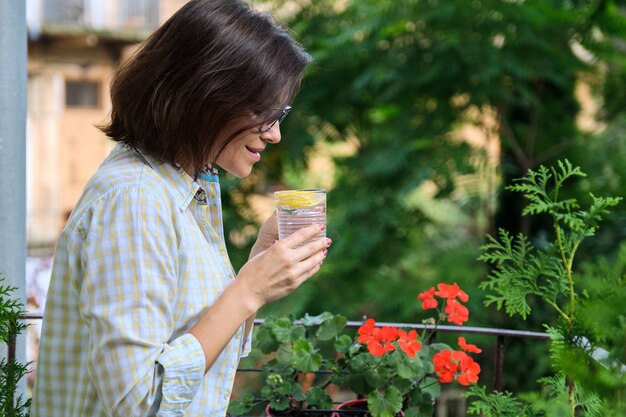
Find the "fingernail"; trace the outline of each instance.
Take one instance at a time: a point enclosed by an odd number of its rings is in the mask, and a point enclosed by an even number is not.
[[[320,230],[324,231],[326,227],[324,224],[319,224],[319,226]]]
[[[327,247],[328,245],[329,247],[332,243],[332,240],[330,238],[326,238]]]
[[[328,251],[327,249],[324,249],[323,253],[325,257],[327,255]]]

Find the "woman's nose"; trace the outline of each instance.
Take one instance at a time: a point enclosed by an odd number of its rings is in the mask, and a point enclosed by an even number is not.
[[[270,143],[275,144],[279,143],[281,139],[280,124],[280,123],[276,122],[268,131],[261,133],[261,139],[262,139]]]

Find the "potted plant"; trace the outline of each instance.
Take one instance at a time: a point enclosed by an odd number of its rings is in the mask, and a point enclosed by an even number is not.
[[[232,401],[228,410],[230,415],[243,415],[259,403],[267,404],[265,412],[267,416],[296,416],[329,415],[332,408],[332,401],[325,389],[332,383],[337,381],[337,377],[341,372],[338,366],[337,358],[349,348],[354,341],[345,333],[346,317],[325,312],[318,316],[307,316],[295,321],[293,316],[278,317],[270,316],[259,326],[253,346],[271,358],[261,366],[264,384],[257,399],[251,395],[244,395],[240,399]],[[306,377],[323,370],[327,373],[322,375],[315,375],[312,383],[303,383]]]
[[[255,341],[255,347],[272,358],[262,365],[264,384],[258,397],[247,395],[232,401],[228,411],[233,415],[244,415],[258,403],[267,403],[266,416],[280,416],[331,415],[332,401],[326,390],[331,385],[346,386],[363,400],[341,404],[336,415],[347,416],[349,409],[359,410],[354,415],[377,417],[393,417],[397,415],[431,417],[434,411],[434,401],[440,393],[440,384],[456,381],[464,386],[477,382],[480,368],[470,354],[480,353],[480,349],[459,337],[459,350],[442,343],[427,344],[439,321],[446,320],[460,326],[468,320],[469,312],[463,304],[470,297],[456,285],[438,284],[437,289],[431,288],[418,295],[424,309],[436,311],[436,317],[428,320],[429,326],[420,336],[415,329],[406,330],[387,325],[377,326],[374,319],[365,320],[356,333],[349,334],[345,327],[347,322],[345,317],[327,312],[315,317],[307,316],[299,320],[288,317],[268,317],[258,330]],[[300,383],[303,375],[323,370],[324,374],[315,376],[312,386],[306,388]]]
[[[348,386],[363,400],[340,405],[339,409],[365,409],[373,417],[391,417],[399,415],[429,417],[433,415],[435,399],[440,395],[440,383],[450,383],[454,381],[466,386],[477,382],[480,368],[470,354],[482,352],[477,346],[467,343],[464,337],[458,337],[459,348],[455,349],[444,343],[427,343],[439,322],[444,320],[461,326],[469,317],[469,311],[462,303],[468,301],[469,297],[456,283],[451,285],[442,283],[418,295],[423,309],[437,311],[436,317],[426,321],[431,324],[420,336],[415,329],[408,331],[387,325],[377,326],[373,319],[368,319],[358,330],[358,336],[355,343],[348,349],[343,363]],[[350,415],[341,412],[341,416]]]

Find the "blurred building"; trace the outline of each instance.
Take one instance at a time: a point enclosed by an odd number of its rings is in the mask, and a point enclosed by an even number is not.
[[[27,0],[28,52],[27,178],[28,183],[27,204],[27,237],[31,251],[51,251],[60,231],[86,183],[113,146],[111,142],[94,126],[105,121],[110,111],[109,84],[115,68],[148,34],[187,1],[179,0]]]

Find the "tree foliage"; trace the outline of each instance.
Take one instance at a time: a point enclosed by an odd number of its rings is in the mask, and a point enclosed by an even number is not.
[[[333,176],[329,197],[329,236],[335,240],[322,273],[310,284],[272,309],[301,312],[331,309],[352,316],[368,310],[383,318],[410,318],[415,312],[403,306],[411,304],[406,294],[415,293],[421,284],[451,277],[462,282],[476,282],[483,272],[474,259],[485,231],[495,233],[498,227],[530,235],[544,227],[540,220],[534,224],[522,214],[525,204],[521,196],[501,190],[499,185],[558,156],[570,153],[580,134],[576,123],[581,107],[576,91],[581,79],[592,86],[594,94],[604,105],[596,116],[607,122],[621,113],[615,109],[624,104],[623,83],[626,71],[624,56],[615,53],[625,35],[624,17],[616,2],[600,0],[537,0],[531,1],[467,0],[368,0],[337,2],[333,0],[274,1],[275,12],[316,59],[305,79],[291,115],[281,127],[284,140],[267,154],[253,177],[243,182],[243,188],[228,188],[225,193],[235,206],[226,216],[228,229],[237,231],[254,224],[249,210],[241,205],[247,195],[269,193],[277,187],[318,186],[307,163],[312,152],[345,143],[350,151],[333,156]],[[478,144],[460,139],[462,130],[469,125],[478,130]],[[238,246],[235,262],[238,267],[245,259],[246,247]]]
[[[525,323],[470,305],[477,323],[501,327],[541,330],[541,324],[550,321],[550,307],[537,303],[545,296],[554,303],[562,302],[568,283],[563,278],[564,263],[549,263],[544,246],[555,235],[550,215],[523,216],[523,212],[556,209],[562,227],[580,227],[571,246],[564,246],[565,256],[577,253],[585,289],[577,314],[586,329],[593,329],[593,341],[618,356],[624,343],[622,315],[613,313],[623,304],[624,255],[617,244],[626,237],[626,212],[622,205],[605,217],[606,224],[581,250],[574,244],[594,228],[594,214],[581,218],[569,199],[586,200],[593,189],[595,195],[626,195],[626,56],[623,52],[626,29],[625,8],[618,0],[344,0],[280,0],[273,2],[276,13],[315,58],[291,115],[282,125],[283,141],[267,152],[252,178],[226,188],[227,228],[235,232],[254,224],[241,196],[270,193],[276,188],[322,186],[316,166],[308,165],[313,155],[325,150],[334,163],[328,197],[328,234],[334,241],[322,271],[292,295],[265,310],[269,312],[318,313],[327,309],[355,319],[366,313],[390,321],[416,321],[415,295],[423,285],[450,278],[469,288],[490,272],[476,260],[486,231],[500,244],[500,251],[519,254],[518,262],[527,266],[525,286],[515,300],[492,299],[505,305],[509,313],[533,313]],[[559,207],[553,206],[541,193],[541,182],[516,185],[536,188],[537,196],[546,206],[524,200],[524,193],[502,187],[533,169],[536,181],[544,181],[539,167],[566,157],[591,175],[567,174],[569,183],[559,191]],[[506,386],[516,390],[546,374],[546,358],[522,342],[507,348]],[[598,383],[608,391],[616,388],[598,372]],[[247,248],[237,246],[235,264],[245,259]],[[597,277],[610,281],[616,290],[609,295]],[[474,289],[471,304],[482,298],[482,290]],[[475,133],[471,141],[462,133],[469,127]],[[611,325],[598,325],[596,318],[604,316]],[[580,124],[583,116],[593,120],[591,127]],[[606,202],[589,199],[601,210]],[[565,175],[559,167],[548,175]],[[344,145],[341,152],[328,151]]]

